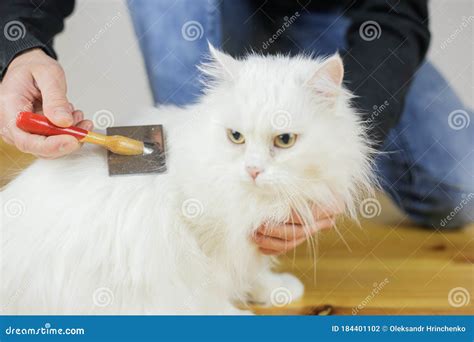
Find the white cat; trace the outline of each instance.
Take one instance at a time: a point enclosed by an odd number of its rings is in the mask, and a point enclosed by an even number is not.
[[[236,308],[235,303],[250,300],[270,305],[272,291],[283,286],[295,300],[303,294],[303,285],[295,276],[271,272],[273,259],[260,253],[250,237],[263,222],[286,222],[293,207],[309,226],[313,221],[310,211],[310,202],[329,210],[343,201],[346,214],[354,216],[356,202],[360,194],[369,189],[371,181],[370,149],[363,128],[349,102],[351,96],[342,88],[343,66],[338,54],[322,61],[303,56],[295,57],[250,55],[244,60],[237,60],[211,47],[212,60],[201,68],[208,77],[208,88],[200,103],[184,108],[164,107],[122,124],[164,124],[166,131],[168,172],[160,175],[108,177],[105,151],[99,148],[85,146],[80,153],[58,160],[38,160],[1,191],[1,313],[20,314],[232,314],[247,313]]]

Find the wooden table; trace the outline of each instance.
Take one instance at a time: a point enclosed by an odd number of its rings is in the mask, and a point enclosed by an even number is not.
[[[471,298],[474,294],[474,225],[455,232],[438,232],[405,225],[387,225],[364,221],[361,228],[353,224],[344,224],[339,231],[346,241],[346,246],[335,231],[321,232],[318,238],[318,248],[315,265],[306,245],[282,258],[281,270],[294,272],[305,284],[306,291],[303,299],[291,304],[285,308],[256,310],[260,313],[275,314],[301,313],[306,314],[387,314],[474,314],[474,306]]]

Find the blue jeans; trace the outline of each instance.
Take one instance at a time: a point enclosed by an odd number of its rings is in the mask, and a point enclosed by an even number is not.
[[[182,105],[194,102],[203,93],[199,80],[200,73],[196,67],[208,52],[207,40],[234,55],[241,55],[252,46],[270,52],[295,52],[308,51],[325,55],[344,50],[346,33],[351,21],[339,13],[310,13],[302,11],[293,23],[272,44],[267,41],[275,32],[266,32],[260,11],[252,6],[251,1],[207,0],[155,0],[129,0],[129,7],[144,58],[155,102]],[[379,178],[383,188],[401,209],[417,224],[437,229],[461,226],[474,221],[474,122],[465,121],[473,118],[473,110],[465,107],[443,77],[430,62],[425,62],[416,73],[407,97],[404,111],[400,121],[390,132],[383,147],[384,154],[379,156],[376,162]],[[374,109],[374,115],[387,104],[380,104],[379,108]]]

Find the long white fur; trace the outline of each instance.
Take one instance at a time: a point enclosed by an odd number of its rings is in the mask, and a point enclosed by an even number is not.
[[[293,300],[302,295],[304,286],[293,275],[272,273],[272,258],[260,254],[250,237],[260,224],[283,222],[290,217],[293,207],[309,226],[313,224],[309,202],[330,210],[342,201],[346,212],[353,217],[358,196],[369,189],[371,180],[370,149],[361,124],[350,104],[350,95],[338,84],[328,85],[328,94],[318,87],[318,79],[324,80],[324,66],[328,61],[301,56],[292,58],[283,56],[265,57],[254,55],[238,61],[211,48],[213,60],[202,68],[207,77],[208,90],[199,103],[185,108],[164,107],[147,111],[121,124],[164,124],[166,131],[168,172],[160,175],[108,177],[105,154],[101,148],[85,146],[80,153],[58,160],[38,160],[1,191],[1,240],[0,307],[3,313],[20,314],[237,314],[246,312],[236,309],[235,302],[250,300],[271,305],[273,290],[283,287],[289,291]],[[273,148],[274,135],[289,132],[299,134],[296,144],[288,149]],[[245,144],[235,145],[225,136],[228,128],[241,132],[246,138]],[[263,168],[255,183],[244,169],[251,163]],[[13,204],[20,205],[20,214],[10,215],[8,206]],[[275,120],[288,120],[285,127]]]

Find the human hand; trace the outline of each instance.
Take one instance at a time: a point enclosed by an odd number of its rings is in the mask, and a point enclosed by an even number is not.
[[[323,210],[313,206],[313,214],[315,225],[308,229],[303,227],[300,217],[293,212],[289,221],[282,225],[274,226],[262,225],[254,235],[254,240],[263,254],[270,255],[278,255],[283,254],[293,249],[305,241],[316,232],[325,229],[333,227],[335,223],[336,216],[342,212],[342,209],[331,211]]]
[[[16,125],[16,117],[20,111],[31,111],[42,113],[54,124],[61,127],[75,125],[88,130],[92,129],[92,122],[84,119],[84,115],[82,111],[74,109],[73,105],[68,100],[66,94],[67,89],[64,71],[58,62],[39,49],[32,49],[16,57],[10,64],[0,86],[0,134],[5,142],[16,146],[20,151],[34,154],[39,157],[51,159],[71,153],[79,148],[80,144],[76,138],[66,135],[62,135],[47,137],[27,133],[19,129]]]

